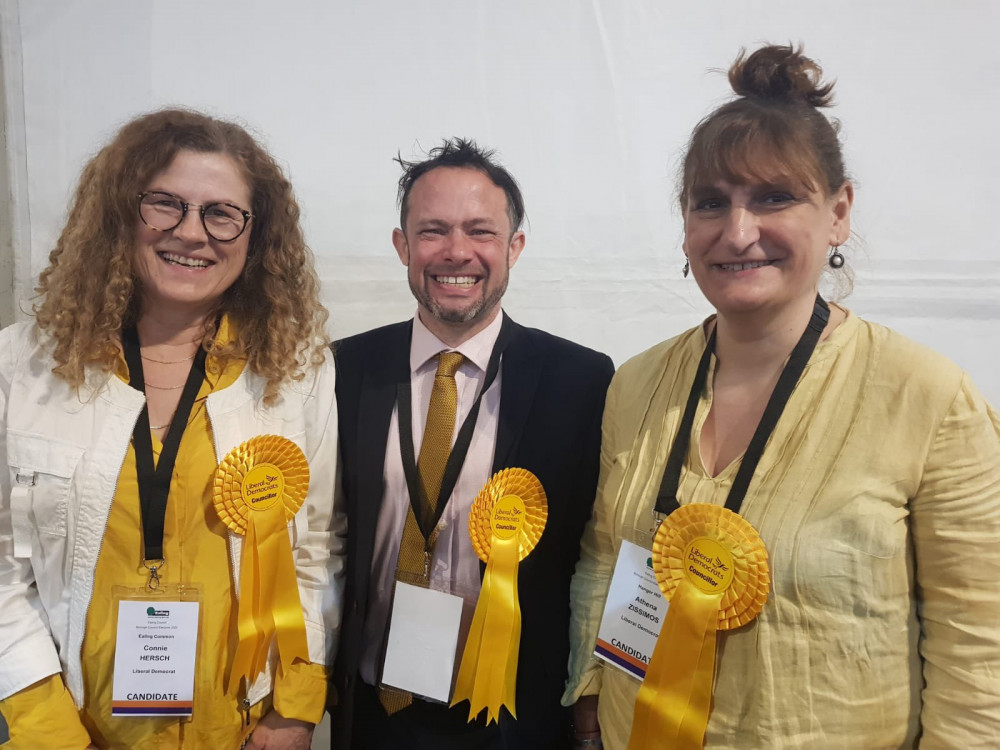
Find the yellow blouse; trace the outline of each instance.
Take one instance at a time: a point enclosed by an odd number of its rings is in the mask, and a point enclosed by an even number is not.
[[[260,718],[273,706],[283,717],[318,723],[324,712],[327,674],[324,665],[296,663],[287,674],[277,674],[273,696],[245,710],[241,707],[242,694],[225,694],[226,680],[237,642],[236,617],[237,601],[231,578],[226,529],[212,506],[212,480],[217,466],[205,401],[210,392],[230,386],[242,371],[244,361],[233,361],[220,372],[210,362],[180,445],[171,482],[164,527],[164,555],[167,563],[160,573],[162,584],[196,584],[202,587],[201,626],[193,712],[190,719],[111,717],[112,682],[116,634],[113,629],[115,601],[112,592],[114,586],[144,587],[149,574],[140,565],[142,549],[141,518],[138,499],[134,447],[130,445],[122,467],[98,561],[82,652],[86,705],[78,712],[59,675],[54,675],[0,702],[0,710],[11,727],[11,748],[67,750],[86,747],[91,741],[100,748],[236,748]],[[127,368],[121,360],[118,375],[127,382]],[[158,458],[161,445],[154,435],[154,458]]]
[[[1000,420],[962,371],[944,358],[884,328],[849,316],[816,350],[766,448],[741,511],[759,531],[768,549],[773,580],[763,613],[747,627],[720,634],[713,704],[705,741],[706,748],[891,748],[920,747],[999,747],[1000,732]],[[594,516],[582,539],[581,559],[572,584],[571,663],[565,705],[584,695],[600,693],[599,718],[607,750],[626,748],[639,681],[592,656],[610,577],[623,539],[649,546],[653,504],[705,342],[700,326],[636,357],[620,368],[610,388],[604,419],[600,479]],[[740,460],[713,477],[702,465],[697,445],[712,401],[711,379],[701,400],[679,491],[681,502],[724,504]]]

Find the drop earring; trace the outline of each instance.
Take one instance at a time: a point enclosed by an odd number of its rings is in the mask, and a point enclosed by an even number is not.
[[[686,258],[684,265],[682,269],[683,278],[687,278],[690,272],[690,263],[688,258]]]
[[[834,269],[839,269],[843,267],[845,263],[845,257],[839,250],[839,245],[832,248],[828,260],[829,266]]]

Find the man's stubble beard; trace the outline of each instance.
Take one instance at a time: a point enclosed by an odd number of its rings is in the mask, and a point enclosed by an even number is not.
[[[417,286],[411,277],[408,280],[411,292],[422,308],[426,310],[436,319],[448,324],[463,324],[472,322],[490,312],[500,303],[508,285],[509,277],[509,264],[502,283],[497,289],[474,301],[464,310],[450,310],[444,308],[436,302],[428,291],[426,285],[422,288]],[[486,287],[490,278],[488,273],[481,282]],[[425,273],[425,283],[429,276]]]

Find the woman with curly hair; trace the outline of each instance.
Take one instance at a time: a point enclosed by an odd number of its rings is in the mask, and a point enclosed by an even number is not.
[[[164,109],[128,122],[85,168],[65,227],[40,279],[35,320],[0,331],[0,449],[10,470],[0,477],[0,708],[10,727],[12,748],[233,747],[306,748],[325,707],[326,677],[338,630],[345,529],[342,510],[334,507],[336,432],[334,374],[312,260],[299,226],[299,210],[288,181],[272,157],[241,127],[194,112]],[[136,606],[149,619],[173,609],[187,613],[173,635],[191,645],[175,647],[145,620],[136,625]]]
[[[717,313],[702,324],[633,358],[619,369],[610,387],[604,416],[598,496],[572,584],[571,666],[565,703],[575,703],[577,748],[826,748],[999,747],[1000,739],[1000,419],[962,370],[943,357],[818,295],[821,273],[842,271],[854,196],[834,124],[821,112],[833,94],[816,63],[789,46],[766,46],[734,62],[729,78],[737,97],[714,111],[695,128],[683,164],[680,189],[685,266]],[[607,592],[617,563],[631,585]],[[661,618],[658,638],[649,618]]]

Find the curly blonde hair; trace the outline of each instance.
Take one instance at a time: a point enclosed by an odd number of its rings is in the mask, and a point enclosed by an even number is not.
[[[205,347],[221,361],[244,357],[250,370],[266,380],[265,403],[274,403],[283,382],[303,379],[306,369],[323,361],[329,341],[325,328],[328,313],[319,301],[317,276],[299,224],[300,211],[289,182],[274,159],[239,125],[185,109],[164,109],[129,121],[83,170],[68,219],[36,289],[42,301],[34,306],[38,326],[54,340],[55,373],[75,387],[82,385],[89,365],[111,372],[118,357],[122,329],[137,322],[139,281],[134,269],[135,242],[138,225],[138,195],[158,173],[167,168],[180,150],[229,155],[240,167],[252,195],[252,219],[246,263],[239,278],[223,295],[211,320],[224,313],[234,322],[235,334],[227,345],[213,342],[214,323],[210,322]]]

